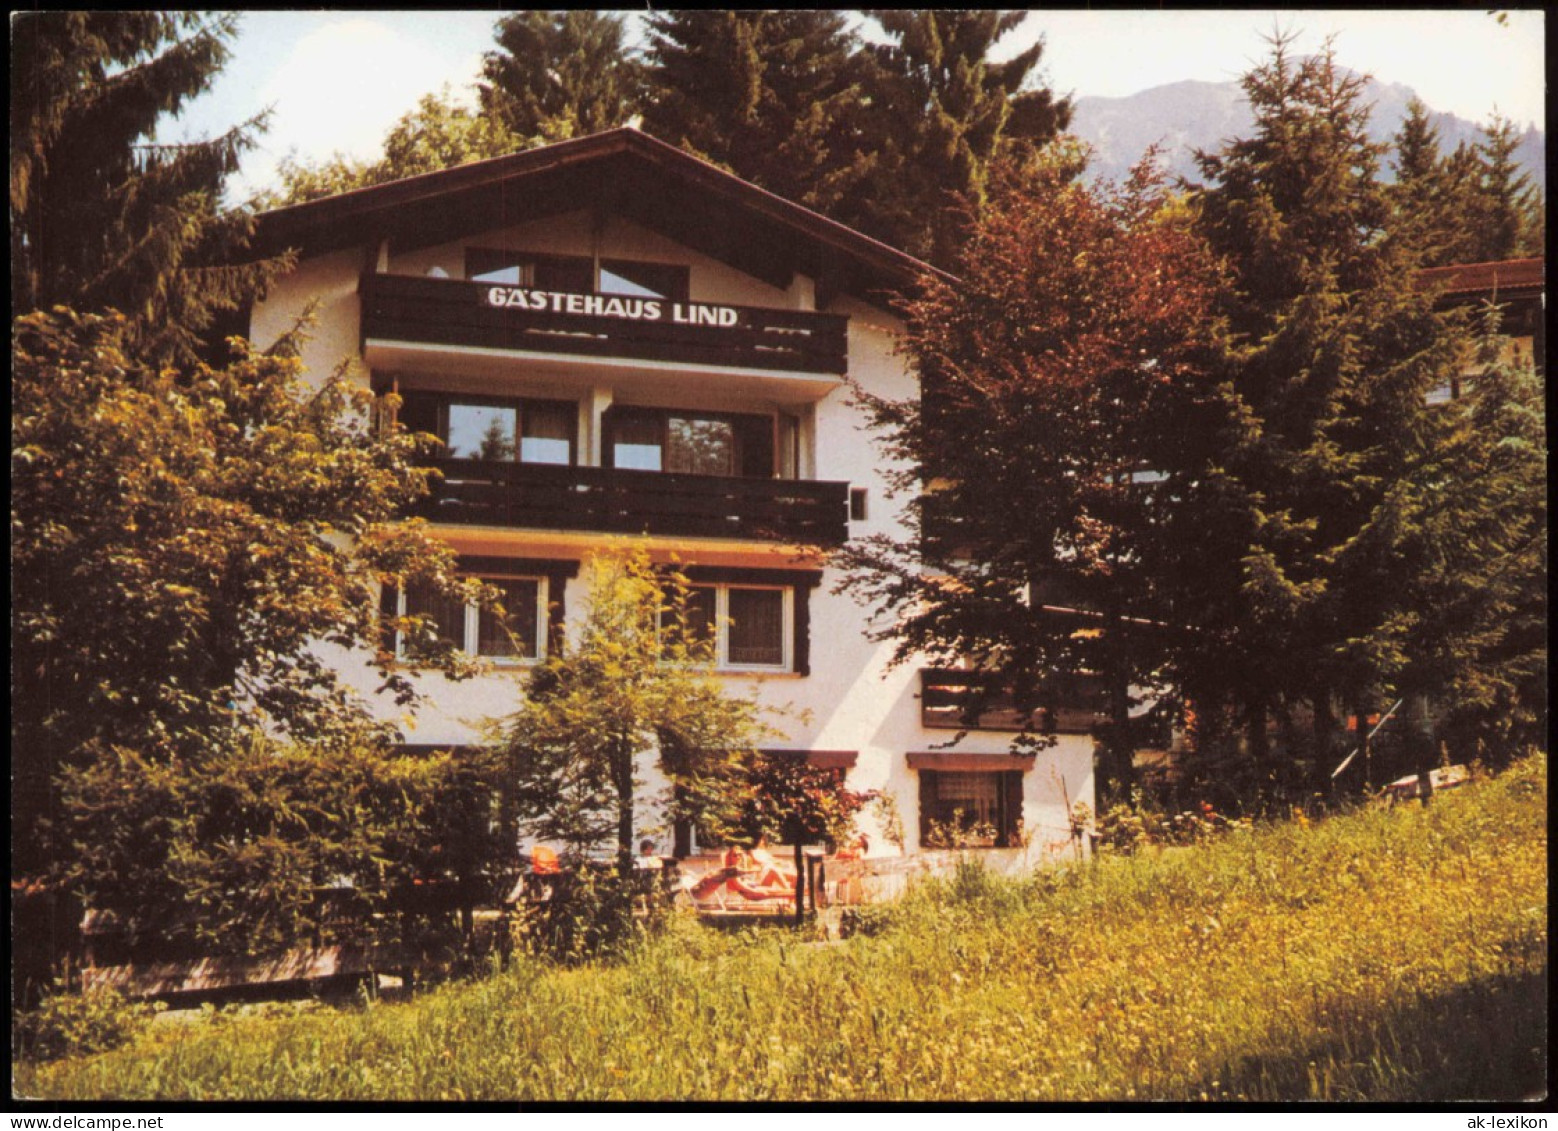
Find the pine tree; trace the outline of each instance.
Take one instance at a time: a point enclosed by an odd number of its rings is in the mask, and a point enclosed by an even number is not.
[[[13,313],[62,305],[84,310],[116,309],[130,318],[131,348],[144,357],[189,360],[220,313],[239,310],[283,263],[276,261],[239,265],[253,218],[243,211],[219,212],[221,186],[263,127],[263,114],[211,140],[173,145],[156,141],[158,124],[208,88],[226,60],[238,18],[231,14],[209,17],[189,13],[33,11],[12,18],[10,180]]]
[[[646,18],[650,37],[648,79],[651,95],[644,110],[644,128],[655,136],[702,156],[779,195],[849,222],[861,206],[859,195],[867,165],[859,147],[860,92],[854,39],[842,14],[823,11],[737,11],[690,10],[652,13]]]
[[[1004,63],[995,63],[988,57],[997,43],[1026,19],[1025,12],[887,10],[869,12],[891,42],[870,47],[870,150],[878,155],[871,185],[871,213],[861,221],[864,230],[942,267],[953,262],[959,238],[955,201],[959,196],[977,204],[982,201],[990,161],[1003,151],[1018,156],[1044,145],[1068,126],[1071,102],[1042,87],[1026,89],[1043,54],[1043,39]]]
[[[526,11],[504,16],[495,27],[498,49],[485,53],[480,91],[482,114],[515,135],[555,141],[598,132],[626,124],[639,109],[643,68],[625,47],[623,17],[589,10],[554,11]]]

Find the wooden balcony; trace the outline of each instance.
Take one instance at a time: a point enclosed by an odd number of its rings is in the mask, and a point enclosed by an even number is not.
[[[1107,721],[1101,680],[1090,675],[1054,676],[1043,681],[1038,698],[1041,704],[1028,714],[1017,709],[1009,691],[991,683],[988,675],[977,672],[939,669],[921,669],[921,724],[928,729],[1019,731],[1026,728],[1040,733],[1089,733],[1096,726]]]
[[[714,366],[723,368],[842,375],[846,372],[847,317],[813,312],[734,306],[704,307],[734,312],[734,325],[695,325],[673,319],[693,304],[660,303],[663,316],[654,320],[491,305],[492,284],[447,279],[367,273],[360,278],[361,338],[387,341]]]
[[[840,545],[848,536],[848,483],[732,478],[602,468],[451,459],[430,461],[444,476],[413,512],[435,522],[605,533],[733,538],[822,546]]]

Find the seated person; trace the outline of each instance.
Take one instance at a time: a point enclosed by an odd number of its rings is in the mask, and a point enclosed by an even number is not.
[[[658,870],[663,869],[664,863],[661,857],[654,852],[655,844],[652,839],[646,838],[640,842],[640,854],[634,859],[635,868],[642,870]]]

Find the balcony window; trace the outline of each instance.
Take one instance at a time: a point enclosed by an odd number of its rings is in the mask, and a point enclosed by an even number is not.
[[[690,289],[690,268],[681,265],[602,258],[598,265],[588,257],[551,255],[506,249],[472,247],[466,250],[466,278],[472,281],[527,287],[545,291],[687,301]]]
[[[547,579],[482,577],[483,581],[500,590],[503,613],[460,602],[425,588],[413,587],[400,595],[398,611],[402,615],[427,615],[433,618],[437,637],[470,654],[498,660],[526,660],[538,658],[544,650]],[[397,654],[406,659],[410,650],[403,633],[397,642]]]
[[[526,463],[568,465],[572,463],[572,445],[577,426],[577,409],[571,404],[531,402],[521,416],[520,447],[520,461]]]
[[[689,298],[689,268],[677,265],[619,260],[602,259],[599,265],[597,293],[630,297],[653,298],[684,302]]]
[[[592,261],[585,257],[547,255],[514,250],[472,247],[466,249],[466,276],[468,280],[528,287],[540,290],[587,294],[593,292],[594,268]]]
[[[412,431],[433,431],[444,443],[448,457],[491,462],[513,462],[572,465],[578,416],[577,406],[571,402],[454,398],[413,392],[405,395],[400,419]]]
[[[775,475],[774,417],[764,415],[703,413],[664,409],[619,408],[607,414],[608,451],[614,468],[728,477],[771,478]]]
[[[453,403],[448,406],[445,442],[450,457],[491,461],[512,461],[516,458],[519,414],[518,407]]]

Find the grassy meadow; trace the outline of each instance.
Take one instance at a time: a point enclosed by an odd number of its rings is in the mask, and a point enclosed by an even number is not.
[[[1436,797],[1430,807],[1373,808],[1319,822],[1260,825],[1205,846],[1159,850],[1006,881],[969,866],[949,880],[924,884],[845,942],[811,942],[787,930],[727,935],[681,921],[619,962],[562,970],[529,960],[489,978],[442,987],[410,1001],[249,1017],[223,1011],[188,1024],[164,1019],[129,1046],[92,1057],[13,1067],[17,1096],[69,1100],[351,1099],[356,1100],[1374,1100],[1520,1099],[1543,1089],[1547,1044],[1546,759],[1532,757],[1501,776]]]

